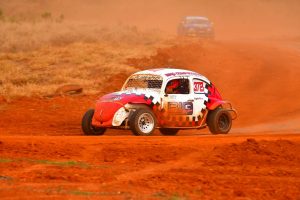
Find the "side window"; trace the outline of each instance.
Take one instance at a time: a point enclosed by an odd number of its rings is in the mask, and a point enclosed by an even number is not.
[[[207,83],[199,79],[193,79],[193,89],[195,94],[201,94],[205,93],[205,88]]]
[[[168,94],[189,94],[190,92],[189,81],[190,80],[181,78],[179,79],[174,79],[169,81],[166,86],[165,93]]]

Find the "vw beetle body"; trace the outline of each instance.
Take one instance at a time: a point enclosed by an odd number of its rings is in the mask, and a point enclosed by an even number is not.
[[[191,71],[178,69],[162,68],[142,71],[135,73],[128,78],[120,91],[102,96],[96,103],[95,109],[91,109],[87,111],[82,120],[82,128],[85,134],[90,135],[102,135],[107,128],[120,128],[131,129],[135,135],[151,135],[156,127],[163,135],[175,135],[180,129],[199,128],[204,128],[208,126],[211,132],[215,134],[222,133],[228,133],[231,127],[232,121],[236,116],[236,111],[232,109],[231,104],[223,100],[220,94],[213,84],[205,77],[195,72]],[[168,89],[168,88],[174,81],[180,82],[176,92]]]

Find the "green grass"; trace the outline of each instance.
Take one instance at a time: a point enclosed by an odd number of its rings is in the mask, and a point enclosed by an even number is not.
[[[52,17],[52,16],[51,12],[45,12],[41,14],[41,17],[44,19],[51,19]]]
[[[40,164],[53,165],[57,166],[70,167],[76,166],[77,167],[86,168],[90,168],[90,165],[86,163],[74,161],[58,161],[42,160],[32,160],[32,162]]]
[[[165,192],[161,191],[157,192],[156,191],[153,195],[152,193],[152,197],[157,198],[164,199],[168,196]]]
[[[76,189],[67,189],[62,186],[58,186],[60,187],[52,187],[48,188],[44,191],[42,190],[38,192],[45,192],[49,194],[61,194],[66,195],[83,196],[119,196],[123,195],[124,196],[129,195],[129,193],[117,191],[115,192],[91,191],[82,190]]]
[[[0,180],[11,181],[13,180],[13,177],[0,175]]]
[[[174,194],[169,198],[167,199],[172,200],[187,200],[187,198],[179,195],[178,194]]]
[[[88,191],[74,190],[70,190],[72,191],[68,191],[68,194],[75,195],[84,196],[88,196],[97,195],[95,194],[97,193]]]
[[[118,192],[95,192],[79,190],[75,189],[76,190],[70,190],[66,191],[66,194],[82,196],[113,196],[128,195],[128,193]]]
[[[4,158],[0,158],[0,163],[4,163],[13,162],[13,160],[11,159]]]
[[[0,156],[0,163],[20,162],[28,162],[36,164],[41,164],[57,166],[66,167],[74,167],[87,168],[91,168],[91,167],[99,169],[106,169],[111,167],[107,165],[92,165],[88,163],[75,161],[72,160],[68,161],[61,161],[43,160],[37,160],[26,158],[19,158],[15,159],[7,158],[1,158]]]
[[[162,191],[159,191],[154,193],[150,196],[153,198],[153,197],[158,199],[169,200],[188,200],[188,199],[184,194],[183,196],[176,193],[172,194],[171,195],[166,193]]]
[[[0,163],[18,162],[22,161],[39,164],[52,165],[56,166],[69,167],[75,167],[86,168],[90,168],[91,166],[90,164],[82,162],[74,161],[60,161],[42,160],[36,160],[24,158],[18,159],[0,158]],[[100,166],[101,168],[104,166]],[[104,167],[109,167],[107,166],[106,166]]]

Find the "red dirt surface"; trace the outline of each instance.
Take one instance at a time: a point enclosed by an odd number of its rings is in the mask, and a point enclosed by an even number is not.
[[[1,159],[0,164],[0,194],[2,198],[16,197],[22,195],[23,199],[46,198],[62,199],[67,198],[126,199],[298,199],[300,194],[299,188],[300,164],[300,139],[299,135],[241,136],[190,136],[168,137],[157,136],[149,137],[120,136],[86,137],[38,136],[34,137],[22,136],[8,137],[2,136],[0,146]]]

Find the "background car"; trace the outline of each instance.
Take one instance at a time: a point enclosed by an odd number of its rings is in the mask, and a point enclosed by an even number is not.
[[[186,16],[179,25],[178,28],[178,35],[180,36],[195,37],[210,38],[214,38],[214,29],[213,24],[207,17],[195,16]]]

